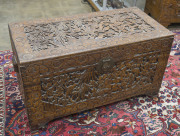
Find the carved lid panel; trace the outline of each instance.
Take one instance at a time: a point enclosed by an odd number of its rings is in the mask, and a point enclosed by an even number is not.
[[[70,17],[66,17],[51,19],[24,22],[20,23],[14,23],[9,25],[11,35],[15,53],[18,58],[18,63],[23,63],[27,62],[40,60],[69,55],[105,48],[126,44],[143,41],[151,39],[173,35],[172,33],[152,19],[143,12],[137,8],[126,8],[128,9],[123,9],[108,11],[98,12]]]

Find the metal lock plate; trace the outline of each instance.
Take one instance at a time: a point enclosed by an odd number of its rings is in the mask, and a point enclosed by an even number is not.
[[[104,73],[108,72],[114,67],[115,63],[113,59],[114,58],[108,57],[107,58],[103,58],[102,61],[101,59],[97,66],[97,68],[96,68],[99,73]]]

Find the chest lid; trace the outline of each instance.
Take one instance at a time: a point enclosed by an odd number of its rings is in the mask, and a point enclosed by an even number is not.
[[[144,12],[137,8],[133,7],[134,8],[129,8],[98,12],[73,16],[57,18],[53,19],[47,19],[9,24],[10,35],[11,37],[12,46],[14,53],[17,57],[18,64],[24,63],[46,59],[76,54],[115,46],[148,40],[157,38],[170,36],[174,34],[165,28],[147,15]]]

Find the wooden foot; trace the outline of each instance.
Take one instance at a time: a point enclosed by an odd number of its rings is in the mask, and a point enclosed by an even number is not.
[[[39,130],[46,130],[48,126],[48,123],[44,124],[42,124],[36,127],[31,128],[31,133],[39,132]]]
[[[170,24],[171,23],[167,23],[159,22],[160,24],[167,28]]]
[[[38,130],[31,130],[32,135],[34,133],[36,133],[40,131]]]
[[[43,129],[47,129],[48,125],[48,123],[46,124],[41,126],[40,128]]]
[[[157,92],[148,92],[146,95],[151,97],[158,96],[159,91]]]

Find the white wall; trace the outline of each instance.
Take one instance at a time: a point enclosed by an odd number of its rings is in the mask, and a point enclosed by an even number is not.
[[[145,7],[146,0],[137,0],[136,6],[142,10],[144,11],[144,7]],[[134,1],[136,0],[123,0],[125,3],[126,4],[129,6],[134,6]]]

